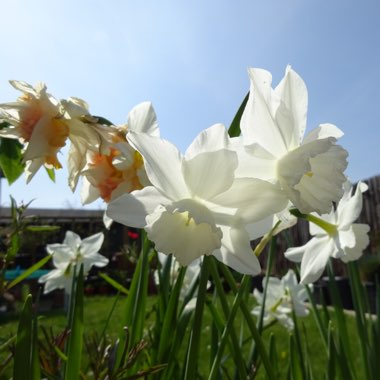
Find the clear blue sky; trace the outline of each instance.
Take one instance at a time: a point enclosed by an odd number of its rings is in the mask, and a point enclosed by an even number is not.
[[[346,133],[340,142],[350,153],[347,175],[354,181],[380,174],[380,135],[378,121],[380,98],[378,87],[380,80],[380,2],[376,0],[349,1],[325,0],[249,0],[245,1],[213,0],[202,1],[112,0],[2,0],[0,4],[1,26],[0,102],[13,101],[19,94],[8,85],[8,79],[23,80],[33,84],[40,80],[47,84],[49,92],[58,98],[76,96],[88,101],[92,114],[104,116],[118,124],[125,122],[129,110],[140,101],[151,100],[157,112],[162,136],[173,142],[183,151],[200,131],[217,122],[221,122],[228,126],[249,87],[247,68],[251,66],[265,68],[272,72],[275,84],[281,79],[287,64],[291,64],[306,82],[309,93],[308,131],[323,122],[334,123]],[[67,185],[67,174],[63,171],[57,175],[56,184],[50,182],[42,170],[26,187],[24,177],[10,187],[2,179],[1,204],[7,204],[11,193],[18,201],[35,199],[33,207],[81,207],[79,193],[71,194]],[[104,208],[100,200],[86,208]]]

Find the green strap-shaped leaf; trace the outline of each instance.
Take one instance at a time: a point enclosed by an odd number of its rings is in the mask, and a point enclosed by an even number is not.
[[[64,380],[80,379],[80,369],[83,344],[83,331],[84,327],[83,322],[83,264],[80,269],[78,279],[74,281],[76,286],[73,287],[71,296],[75,297],[70,314],[71,316],[69,325],[70,335],[69,335],[66,353],[68,359],[65,368],[65,373]]]
[[[299,351],[297,348],[297,346],[293,336],[292,333],[289,337],[290,359],[289,365],[290,367],[291,379],[296,380],[304,380],[305,378],[303,374],[301,363],[300,361],[301,359],[299,355]]]
[[[228,132],[230,137],[234,137],[239,136],[241,131],[240,128],[240,123],[242,115],[248,100],[249,94],[249,92],[245,97],[236,114],[229,128]]]
[[[122,285],[118,282],[107,275],[108,274],[103,273],[99,273],[99,276],[102,278],[109,284],[121,293],[128,295],[128,289],[127,289]]]
[[[202,329],[202,323],[203,311],[206,298],[207,287],[207,283],[209,275],[208,266],[208,261],[211,257],[205,256],[202,264],[200,276],[198,293],[194,315],[194,319],[192,329],[190,333],[190,337],[187,355],[186,360],[184,367],[184,380],[191,380],[196,378],[198,360],[199,356],[200,348],[200,341]]]
[[[158,352],[157,361],[162,362],[168,359],[167,354],[171,348],[173,337],[174,339],[173,331],[176,327],[177,313],[180,295],[182,283],[185,276],[186,268],[182,266],[173,289],[169,299],[168,306],[165,313],[161,330]]]
[[[34,371],[35,366],[33,362],[38,356],[34,338],[33,327],[32,295],[28,295],[25,302],[20,316],[17,333],[15,355],[14,359],[13,380],[38,379],[38,372]]]
[[[17,180],[23,172],[25,166],[22,162],[22,152],[21,154],[22,145],[18,141],[14,139],[0,138],[0,166],[5,178],[7,178],[9,184],[11,184]]]
[[[43,225],[30,225],[26,226],[26,228],[27,231],[36,232],[53,232],[58,230],[62,227],[59,226]]]
[[[7,291],[16,285],[29,276],[44,265],[50,260],[52,256],[48,255],[26,270],[6,286]]]
[[[149,265],[149,260],[148,258],[151,247],[151,243],[147,238],[145,232],[142,233],[143,246],[132,280],[125,303],[125,311],[123,321],[123,327],[119,335],[119,342],[114,362],[112,368],[113,373],[116,373],[120,367],[124,365],[125,354],[127,350],[132,348],[136,344],[142,340],[145,320],[147,296]],[[128,331],[128,336],[126,333],[124,327],[127,327]]]

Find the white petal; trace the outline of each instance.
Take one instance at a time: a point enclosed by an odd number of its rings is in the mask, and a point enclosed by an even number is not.
[[[31,85],[23,81],[11,80],[8,82],[16,89],[23,92],[28,93],[34,96],[37,96],[37,92],[35,88]],[[40,89],[42,89],[46,90],[46,86],[43,84],[41,83],[38,85]]]
[[[108,258],[107,258],[100,254],[96,253],[91,255],[83,257],[83,267],[84,273],[88,273],[92,266],[102,267],[106,266],[109,262]]]
[[[238,155],[239,165],[235,172],[235,176],[238,178],[246,177],[250,177],[266,180],[277,180],[277,163],[278,159],[258,144],[254,144],[247,146],[239,146],[235,143],[233,146]]]
[[[351,225],[350,228],[343,230],[339,230],[339,241],[341,246],[343,250],[346,248],[352,248],[355,246],[356,242],[354,231],[353,230]]]
[[[311,131],[310,132],[304,139],[302,143],[302,144],[306,144],[315,140],[320,139],[324,139],[330,137],[334,137],[336,140],[344,135],[342,131],[334,125],[332,124],[324,123],[326,124],[321,124],[316,128]]]
[[[81,201],[83,205],[91,203],[100,197],[100,193],[98,188],[92,185],[88,180],[86,176],[83,176],[82,178],[81,197]]]
[[[314,242],[313,246],[309,245],[304,254],[301,263],[301,283],[306,284],[314,282],[321,276],[325,268],[330,257],[333,256],[336,251],[334,240],[327,237],[313,238]]]
[[[146,134],[139,134],[130,132],[127,136],[129,142],[140,152],[143,157],[146,170],[149,179],[154,186],[169,198],[175,201],[181,199],[190,197],[190,195],[182,174],[182,165],[183,157],[176,147],[167,141],[159,138],[150,136]]]
[[[104,234],[101,232],[98,233],[90,236],[82,240],[81,245],[81,253],[85,256],[89,256],[98,252],[100,249],[103,243],[104,239]]]
[[[32,179],[36,173],[40,168],[40,167],[44,165],[44,158],[37,158],[32,160],[26,161],[26,162],[24,171],[26,176],[26,183],[28,184]]]
[[[74,253],[71,249],[71,248],[66,245],[62,244],[55,244],[50,245],[47,245],[47,250],[53,257],[52,256],[53,263],[56,268],[63,269],[67,267],[67,266],[74,257]]]
[[[65,235],[65,237],[63,243],[70,247],[70,249],[73,251],[71,252],[76,252],[78,248],[79,248],[81,244],[81,240],[80,236],[72,231],[67,231]]]
[[[255,275],[261,272],[260,264],[257,258],[253,253],[253,251],[250,245],[250,240],[247,232],[242,228],[236,228],[224,227],[222,226],[223,235],[221,248],[213,253],[216,258],[233,269],[243,274]]]
[[[352,248],[347,248],[344,250],[345,254],[339,258],[345,262],[356,260],[362,256],[364,249],[369,245],[369,240],[368,233],[370,229],[367,224],[352,224],[352,228],[355,235],[355,246]]]
[[[345,194],[348,193],[348,197],[344,197],[340,202],[337,208],[338,222],[340,229],[346,229],[359,218],[362,208],[362,189],[361,182],[359,182],[356,188],[355,194],[351,197],[349,196],[351,193],[351,189],[349,188],[346,189]]]
[[[224,193],[219,195],[211,200],[216,204],[225,207],[230,207],[239,209],[237,216],[249,224],[259,221],[271,215],[284,209],[288,202],[286,195],[278,186],[262,180],[251,178],[240,178],[235,180],[231,188]],[[214,210],[217,211],[216,207]]]
[[[249,98],[241,119],[241,130],[244,137],[245,144],[249,145],[253,143],[258,143],[275,156],[280,157],[287,152],[286,144],[276,123],[275,116],[277,109],[280,104],[280,100],[271,88],[272,77],[269,72],[261,69],[250,69],[249,72],[251,82],[250,89]]]
[[[300,76],[288,66],[284,77],[274,91],[278,95],[281,100],[281,104],[277,110],[276,117],[277,122],[282,131],[283,137],[288,150],[298,147],[300,144],[306,128],[306,124],[308,103],[308,95],[306,85]]]
[[[274,219],[275,217],[276,216],[272,215],[259,221],[255,223],[253,223],[246,225],[246,229],[249,235],[251,241],[252,241],[258,238],[262,237],[271,230],[274,225]]]
[[[48,293],[55,289],[60,289],[64,288],[69,294],[71,292],[72,274],[68,273],[65,276],[65,272],[59,269],[50,271],[47,275],[42,276],[39,280],[40,283],[44,283],[44,294]]]
[[[194,157],[200,153],[211,152],[218,150],[229,148],[229,139],[227,130],[223,124],[216,124],[201,132],[194,140],[187,149],[184,157],[188,160]]]
[[[152,105],[151,102],[143,102],[133,108],[130,112],[128,116],[128,128],[130,131],[147,133],[147,134],[158,137],[159,135],[159,131],[157,119],[156,114]]]
[[[296,275],[294,271],[290,269],[289,269],[285,276],[282,277],[281,281],[284,287],[290,289],[291,289],[295,288],[298,284],[298,280]]]
[[[193,197],[195,196],[207,200],[229,189],[234,181],[234,172],[238,164],[236,153],[228,150],[223,149],[218,151],[201,153],[189,160],[183,161],[183,175],[187,185]]]
[[[74,191],[77,185],[80,174],[86,164],[86,153],[87,149],[86,145],[76,140],[73,140],[68,155],[68,168],[69,176],[68,180],[69,184],[71,190]]]
[[[153,212],[159,204],[165,205],[171,202],[158,191],[158,190],[151,186],[149,186],[139,190],[135,191],[129,194],[125,194],[110,202],[107,208],[106,213],[110,218],[120,223],[130,227],[143,228],[146,224],[145,219],[147,215]]]
[[[104,212],[103,217],[103,222],[107,230],[108,228],[108,231],[113,223],[113,220],[107,216],[106,212]]]
[[[313,249],[313,248],[315,244],[316,240],[312,238],[312,239],[308,241],[305,245],[302,246],[289,248],[285,251],[284,256],[288,259],[294,262],[299,262],[301,261],[304,254],[305,254],[306,250]]]

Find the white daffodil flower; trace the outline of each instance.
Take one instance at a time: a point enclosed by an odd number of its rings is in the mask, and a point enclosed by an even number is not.
[[[270,324],[273,320],[277,320],[290,331],[294,328],[294,323],[290,315],[294,309],[295,315],[301,317],[309,315],[309,310],[305,302],[308,298],[308,295],[304,285],[299,284],[296,276],[293,270],[289,270],[285,276],[281,280],[275,277],[269,277],[268,282],[263,319],[264,325]],[[259,304],[252,311],[253,315],[260,316],[263,303],[263,294],[256,289],[255,288],[253,294]],[[263,289],[265,286],[265,277],[263,280]]]
[[[341,147],[336,144],[336,140],[344,134],[336,127],[330,124],[323,124],[312,131],[304,138],[308,101],[308,96],[306,86],[301,77],[288,66],[284,77],[275,89],[271,89],[272,77],[269,72],[261,69],[248,69],[251,83],[249,98],[241,119],[241,126],[242,138],[236,140],[236,145],[243,142],[245,150],[239,150],[241,164],[238,170],[238,176],[253,176],[267,180],[278,181],[294,206],[304,213],[316,212],[321,214],[330,212],[333,202],[338,202],[343,193],[342,186],[346,179],[343,173],[347,165],[347,152]]]
[[[67,231],[64,240],[62,244],[47,244],[47,251],[52,257],[53,263],[56,268],[47,274],[40,277],[39,282],[44,284],[44,294],[48,293],[55,289],[64,288],[67,293],[71,293],[72,280],[74,268],[76,268],[76,276],[82,263],[84,274],[88,273],[92,266],[102,267],[108,264],[109,260],[105,257],[98,253],[104,239],[103,233],[98,233],[81,240],[78,235],[71,231]]]
[[[110,203],[107,210],[107,216],[125,225],[145,229],[150,240],[154,242],[157,250],[166,254],[172,253],[181,265],[186,266],[203,255],[213,255],[218,259],[241,273],[256,274],[261,270],[258,260],[252,253],[249,234],[245,228],[247,224],[256,222],[284,208],[287,201],[279,187],[266,181],[252,178],[244,178],[236,179],[234,174],[238,164],[236,152],[226,149],[229,144],[227,132],[223,125],[218,124],[202,132],[193,142],[183,156],[175,146],[162,139],[145,134],[130,132],[127,139],[143,157],[147,175],[152,185],[121,196]]]
[[[106,202],[110,201],[125,193],[142,188],[150,184],[147,176],[145,170],[142,157],[129,143],[126,137],[126,132],[130,131],[146,133],[158,137],[159,133],[158,125],[156,115],[151,102],[143,102],[132,109],[128,116],[127,125],[120,128],[120,132],[115,138],[107,153],[100,153],[90,152],[87,158],[87,163],[81,174],[83,175],[83,184],[81,192],[82,204],[88,204],[100,197]]]
[[[291,261],[301,262],[301,283],[311,283],[317,280],[322,274],[330,257],[338,258],[345,262],[353,261],[359,258],[369,243],[368,233],[370,228],[367,224],[353,223],[359,217],[362,207],[362,193],[367,190],[368,186],[364,183],[359,182],[353,195],[352,194],[352,185],[347,181],[344,186],[344,194],[335,211],[331,211],[329,214],[323,215],[319,218],[312,214],[306,217],[311,222],[309,226],[310,233],[313,237],[310,241],[303,246],[288,249],[284,254]]]

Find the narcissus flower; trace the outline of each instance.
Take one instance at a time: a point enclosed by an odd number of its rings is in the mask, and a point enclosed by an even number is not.
[[[330,212],[333,202],[338,202],[343,193],[342,185],[347,180],[343,173],[347,165],[347,152],[341,147],[336,144],[336,140],[344,134],[336,127],[330,124],[323,124],[312,131],[304,138],[306,123],[308,100],[306,85],[298,74],[288,66],[284,77],[275,89],[271,88],[272,77],[269,72],[261,69],[249,69],[251,84],[249,98],[241,120],[241,129],[245,149],[240,151],[240,161],[239,176],[253,176],[267,180],[278,181],[292,203],[303,213],[316,212],[321,214]]]
[[[114,126],[109,124],[109,121],[106,125],[100,118],[92,116],[90,113],[88,104],[83,100],[78,98],[70,97],[69,99],[61,101],[64,108],[64,117],[70,129],[70,133],[69,138],[71,142],[68,157],[68,168],[69,176],[68,180],[71,190],[74,191],[77,185],[80,176],[88,161],[89,155],[97,155],[110,154],[110,151],[115,141],[121,141],[122,133]]]
[[[292,310],[294,310],[295,315],[301,317],[309,315],[309,310],[305,302],[308,298],[308,295],[304,285],[299,284],[296,276],[293,270],[289,270],[285,276],[281,280],[275,277],[269,277],[268,282],[268,286],[266,290],[266,295],[263,320],[265,326],[275,320],[279,321],[283,325],[291,331],[294,327],[294,323],[291,317]],[[263,294],[256,289],[255,289],[253,294],[259,304],[252,311],[253,314],[258,316],[261,314],[261,310],[263,303]],[[263,288],[265,285],[265,277],[263,280]]]
[[[70,188],[74,190],[81,171],[85,165],[87,152],[103,153],[108,149],[117,130],[108,125],[101,124],[99,120],[89,114],[88,106],[84,101],[77,98],[70,98],[66,100],[58,101],[48,93],[45,85],[41,83],[37,84],[35,88],[27,83],[19,81],[9,82],[24,94],[15,102],[0,105],[0,119],[8,122],[11,126],[0,130],[0,136],[17,139],[24,145],[23,159],[25,163],[25,172],[28,183],[42,165],[49,169],[59,169],[63,166],[56,156],[66,144],[69,138],[71,144],[68,161],[69,181]]]
[[[250,236],[245,228],[247,224],[256,222],[284,208],[287,201],[279,187],[268,182],[251,178],[236,179],[234,174],[238,164],[236,152],[226,149],[228,145],[228,135],[223,125],[216,125],[201,133],[190,146],[183,156],[176,147],[164,140],[146,134],[130,132],[127,139],[143,157],[147,175],[152,185],[121,196],[109,204],[106,214],[112,219],[128,226],[146,229],[150,241],[154,242],[157,250],[166,254],[172,253],[181,264],[186,266],[203,255],[212,255],[241,273],[257,274],[260,270],[259,262],[252,252],[250,245]]]
[[[24,156],[24,160],[26,164],[27,181],[30,181],[33,176],[40,167],[44,166],[57,169],[62,167],[57,157],[57,153],[64,146],[69,135],[69,128],[63,117],[64,112],[61,104],[46,91],[46,86],[42,83],[37,84],[35,88],[25,82],[17,81],[10,81],[11,85],[24,94],[15,102],[0,105],[0,118],[11,124],[11,127],[0,130],[0,136],[2,137],[18,139],[21,143],[25,145]]]
[[[118,134],[114,136],[113,143],[106,153],[100,153],[90,152],[87,157],[87,163],[81,174],[84,176],[83,185],[81,195],[83,204],[90,203],[100,197],[105,201],[108,202],[124,193],[128,193],[134,190],[140,189],[150,184],[146,175],[142,157],[128,142],[126,136],[126,131],[131,131],[147,133],[153,136],[159,136],[159,130],[155,112],[150,102],[145,102],[138,105],[132,109],[128,116],[127,126],[121,127]]]
[[[102,267],[108,264],[109,260],[98,253],[104,239],[103,233],[98,233],[82,240],[78,235],[71,231],[67,231],[65,238],[62,244],[51,244],[47,245],[47,251],[52,257],[53,263],[56,268],[40,278],[39,282],[44,284],[44,293],[47,293],[55,289],[64,288],[67,293],[71,293],[72,280],[74,267],[78,275],[81,264],[83,264],[84,275],[88,273],[92,266]]]
[[[289,249],[285,252],[285,256],[292,261],[301,262],[301,283],[310,283],[316,281],[322,274],[330,257],[338,258],[345,262],[348,262],[359,258],[369,243],[369,238],[368,236],[369,228],[368,224],[353,223],[359,217],[362,207],[362,193],[368,189],[367,184],[359,182],[353,195],[352,194],[352,185],[346,181],[344,194],[336,209],[327,214],[321,216],[320,218],[312,214],[305,217],[311,222],[310,225],[310,233],[313,237],[306,245]]]

